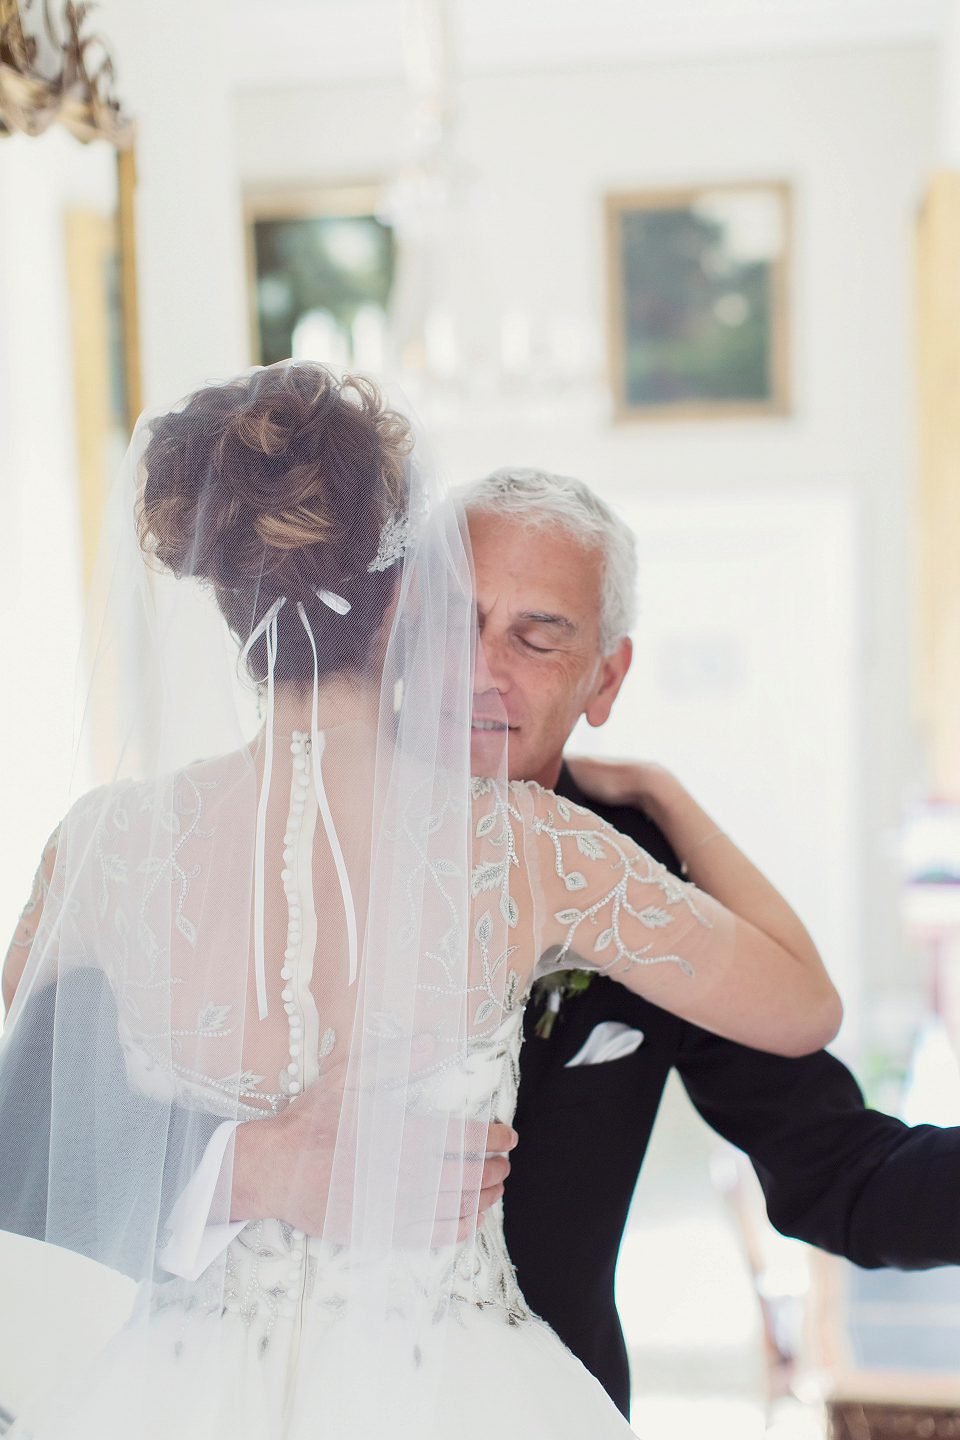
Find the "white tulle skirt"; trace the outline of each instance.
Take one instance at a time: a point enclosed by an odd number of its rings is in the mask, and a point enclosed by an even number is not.
[[[68,1378],[56,1399],[19,1418],[8,1440],[379,1440],[415,1434],[425,1440],[626,1440],[634,1433],[597,1381],[545,1323],[535,1318],[511,1325],[496,1309],[471,1307],[461,1311],[446,1328],[442,1361],[430,1386],[429,1406],[414,1426],[405,1423],[401,1396],[391,1415],[366,1423],[338,1418],[336,1396],[362,1392],[378,1369],[377,1355],[347,1377],[328,1324],[304,1330],[295,1355],[296,1385],[290,1385],[291,1345],[281,1330],[268,1345],[235,1314],[198,1316],[185,1329],[183,1314],[156,1313],[147,1324],[122,1331],[84,1375]]]

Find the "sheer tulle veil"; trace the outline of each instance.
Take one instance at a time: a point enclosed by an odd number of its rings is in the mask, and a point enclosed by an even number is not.
[[[76,708],[76,776],[96,775],[96,789],[78,781],[50,855],[41,920],[0,1046],[0,1129],[17,1136],[22,1198],[4,1224],[133,1276],[139,1291],[126,1333],[131,1440],[150,1429],[136,1379],[170,1307],[186,1318],[175,1343],[204,1351],[210,1416],[239,1403],[234,1371],[217,1363],[225,1312],[248,1318],[264,1365],[283,1363],[282,1428],[307,1406],[325,1418],[318,1435],[427,1435],[450,1314],[445,1277],[460,1263],[456,1220],[443,1196],[458,1165],[470,1193],[492,1102],[471,1094],[470,1065],[478,1034],[494,1038],[500,1013],[509,916],[490,906],[481,951],[494,959],[479,981],[467,971],[471,921],[470,736],[474,634],[471,570],[463,520],[401,405],[389,410],[365,381],[339,380],[319,365],[290,363],[248,373],[140,420],[109,504],[85,629]],[[314,1084],[343,1097],[323,1233],[305,1236],[276,1216],[281,1269],[269,1270],[270,1235],[244,1239],[260,1256],[255,1297],[221,1252],[194,1281],[173,1275],[163,1264],[177,1199],[191,1182],[216,1122],[265,1118],[301,1101]],[[324,1381],[298,1367],[306,1326],[327,1326]],[[229,1145],[209,1226],[230,1221]],[[330,1292],[323,1313],[303,1303],[318,1283]]]

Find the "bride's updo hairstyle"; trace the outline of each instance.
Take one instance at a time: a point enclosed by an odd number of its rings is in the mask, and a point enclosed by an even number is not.
[[[363,672],[394,590],[398,569],[379,550],[384,523],[400,524],[406,512],[405,459],[413,444],[407,420],[387,408],[375,383],[362,377],[337,378],[322,364],[284,362],[232,381],[199,389],[177,410],[153,420],[144,455],[138,525],[142,548],[178,577],[191,576],[210,582],[233,635],[243,644],[279,597],[287,601],[278,615],[276,679],[304,687],[313,681],[313,655],[296,604],[303,605],[317,646],[320,676],[338,671]],[[267,673],[267,641],[262,634],[250,649],[247,663],[252,678],[262,683]],[[349,602],[350,611],[341,615],[317,597],[320,590]]]

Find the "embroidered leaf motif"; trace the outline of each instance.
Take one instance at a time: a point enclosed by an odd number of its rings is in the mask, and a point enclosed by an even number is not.
[[[230,1009],[230,1005],[218,1005],[213,1002],[207,1002],[199,1011],[197,1017],[197,1029],[201,1036],[209,1036],[217,1034],[221,1031]]]
[[[611,927],[599,934],[594,947],[595,952],[599,952],[608,948],[613,939],[614,932]]]
[[[587,887],[587,881],[585,877],[581,872],[573,871],[565,876],[565,883],[568,890],[579,890]]]
[[[478,798],[483,794],[491,792],[494,788],[494,781],[489,777],[483,777],[475,776],[471,778],[471,792],[473,798]]]
[[[494,1001],[489,998],[485,998],[477,1008],[474,1017],[474,1024],[479,1025],[488,1019],[493,1013],[496,1007]]]
[[[160,819],[160,823],[165,829],[171,833],[178,834],[181,830],[180,820],[172,810],[166,810],[161,813]]]
[[[137,869],[139,873],[149,874],[153,874],[163,870],[166,867],[167,861],[161,857],[154,857],[143,860],[138,864]]]
[[[129,923],[122,909],[118,908],[115,914],[115,927],[118,932],[125,940],[129,934]]]
[[[139,1021],[142,1014],[140,1007],[134,999],[128,995],[124,995],[123,1000],[123,1007],[126,1013]]]
[[[396,937],[397,943],[402,946],[409,944],[413,937],[415,928],[413,922],[409,921],[400,927]]]
[[[455,923],[448,928],[440,942],[438,949],[441,956],[447,959],[452,959],[459,954],[461,947],[459,926]]]
[[[175,919],[175,923],[176,927],[192,946],[196,946],[197,934],[195,926],[183,914],[178,914]]]
[[[319,1058],[324,1058],[331,1053],[334,1048],[336,1041],[336,1035],[334,1029],[331,1027],[326,1029],[321,1038],[319,1049]]]
[[[434,867],[437,873],[442,875],[455,877],[460,875],[459,867],[452,861],[448,859],[439,859],[434,862]]]
[[[563,798],[558,796],[556,799],[556,807],[558,812],[565,821],[569,821],[571,817],[571,812],[567,803]]]
[[[137,931],[138,941],[148,958],[155,959],[162,953],[162,948],[156,935],[145,921],[140,919],[137,925]]]
[[[474,898],[482,891],[497,889],[502,883],[504,875],[504,862],[486,861],[480,863],[474,868],[471,879],[471,891]]]
[[[481,817],[476,828],[476,834],[477,838],[481,838],[490,833],[496,822],[496,811],[492,811]]]
[[[588,859],[603,860],[606,854],[603,847],[596,837],[590,834],[578,834],[577,839],[577,847],[579,852]]]
[[[113,822],[116,828],[123,831],[129,831],[129,823],[126,810],[118,804],[115,809],[113,818]]]
[[[501,898],[500,907],[500,911],[507,923],[511,928],[515,928],[519,920],[519,909],[513,897],[507,894]]]
[[[661,928],[672,923],[673,918],[667,911],[655,906],[648,906],[638,914],[639,920],[648,928]]]
[[[560,923],[566,925],[572,925],[582,920],[583,916],[580,910],[571,908],[555,913],[554,918]]]
[[[493,937],[493,923],[489,911],[485,911],[478,920],[475,929],[475,934],[476,938],[481,945],[488,945]]]
[[[421,827],[421,833],[425,835],[432,834],[439,830],[443,822],[444,816],[442,811],[427,816]]]
[[[102,864],[104,873],[107,878],[118,883],[127,883],[128,877],[126,862],[120,855],[113,853],[103,853],[102,858]]]
[[[224,1083],[243,1091],[253,1090],[263,1082],[266,1077],[247,1068],[224,1078]]]

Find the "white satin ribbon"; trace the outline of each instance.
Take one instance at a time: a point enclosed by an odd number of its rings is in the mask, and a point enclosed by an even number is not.
[[[254,940],[256,987],[260,1020],[267,1018],[268,1012],[265,971],[264,912],[266,819],[273,764],[275,684],[275,671],[277,647],[277,618],[287,599],[281,596],[269,609],[249,637],[241,652],[240,665],[244,664],[252,647],[261,636],[265,634],[267,643],[267,698],[265,732],[264,767],[257,817],[254,874]]]
[[[313,685],[311,723],[312,769],[318,805],[335,863],[346,915],[349,958],[349,984],[356,981],[358,962],[358,940],[355,908],[348,874],[322,778],[321,758],[325,747],[325,735],[318,728],[318,657],[314,637],[303,605],[298,601],[297,608],[300,619],[309,640],[313,656]]]

